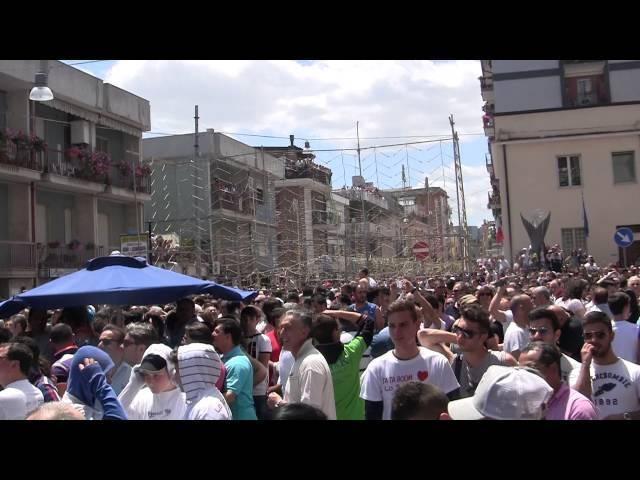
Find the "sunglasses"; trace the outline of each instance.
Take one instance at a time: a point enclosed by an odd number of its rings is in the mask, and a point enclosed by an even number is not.
[[[546,327],[535,328],[533,327],[529,327],[528,330],[531,336],[535,335],[538,333],[542,334],[540,335],[545,335],[550,329]]]
[[[101,343],[105,346],[108,346],[112,344],[113,343],[118,343],[116,340],[112,339],[103,339],[98,342]]]
[[[471,331],[473,330],[464,329],[460,327],[456,326],[452,330],[453,333],[457,335],[462,335],[464,338],[469,339],[473,338],[476,334],[480,334],[479,332]]]
[[[606,336],[606,332],[584,332],[584,339],[587,340],[592,340],[594,337],[600,340],[604,339]]]

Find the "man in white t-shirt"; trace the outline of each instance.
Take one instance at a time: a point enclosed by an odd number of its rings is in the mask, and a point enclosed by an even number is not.
[[[120,395],[119,399],[127,415],[130,420],[179,420],[183,418],[186,410],[185,394],[179,389],[173,379],[176,365],[170,360],[171,348],[163,344],[153,344],[146,350],[141,363],[133,368],[129,382]]]
[[[445,357],[424,347],[418,347],[416,341],[419,324],[418,316],[413,303],[400,300],[393,303],[389,308],[388,318],[390,335],[394,345],[394,349],[373,360],[369,365],[361,378],[361,396],[365,401],[365,419],[370,420],[389,420],[391,415],[393,396],[397,387],[410,381],[418,381],[434,385],[450,396],[455,395],[460,388],[450,364]]]
[[[528,330],[526,330],[528,323],[528,317],[529,313],[533,308],[533,302],[529,296],[523,294],[514,296],[511,302],[511,310],[513,314],[513,320],[507,328],[504,335],[503,350],[511,354],[514,358],[518,359],[521,349],[529,343],[530,339]]]
[[[26,344],[12,342],[0,345],[0,385],[4,390],[0,392],[0,419],[23,419],[45,402],[42,392],[30,383],[28,379],[33,360],[33,354]]]
[[[630,298],[625,292],[617,292],[609,295],[608,304],[610,310],[613,315],[613,328],[614,336],[612,345],[613,349],[620,358],[633,363],[640,364],[638,343],[638,339],[640,332],[638,325],[627,321],[630,315]]]
[[[582,349],[582,368],[573,370],[570,384],[581,393],[592,400],[597,410],[599,419],[614,420],[640,420],[640,366],[618,357],[612,347],[614,334],[611,322],[606,314],[594,311],[586,314],[583,321],[584,337],[585,343]]]

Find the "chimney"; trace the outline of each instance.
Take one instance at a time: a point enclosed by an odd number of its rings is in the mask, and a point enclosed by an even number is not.
[[[294,143],[295,137],[294,135],[291,135],[289,136],[290,140],[290,147],[294,147]]]

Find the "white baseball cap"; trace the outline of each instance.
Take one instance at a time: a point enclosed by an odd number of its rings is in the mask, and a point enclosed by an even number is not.
[[[530,369],[493,365],[487,370],[478,385],[474,396],[450,402],[448,406],[448,412],[453,420],[480,420],[486,418],[498,420],[537,420],[542,419],[545,412],[546,404],[553,394],[553,390],[545,380]]]

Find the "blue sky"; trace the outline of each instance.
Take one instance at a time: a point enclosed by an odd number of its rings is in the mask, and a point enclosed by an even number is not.
[[[152,132],[187,133],[193,129],[193,104],[199,104],[201,130],[214,127],[217,131],[285,137],[277,139],[233,135],[239,140],[254,146],[287,145],[289,134],[296,134],[296,144],[303,147],[305,139],[348,137],[344,140],[309,140],[315,150],[355,148],[356,121],[360,121],[361,147],[376,146],[380,148],[362,151],[363,176],[382,188],[402,187],[402,164],[411,186],[422,186],[427,175],[431,185],[444,187],[450,193],[454,225],[457,221],[452,145],[450,141],[388,147],[384,145],[427,140],[440,136],[450,136],[449,114],[453,114],[460,137],[468,221],[469,225],[479,225],[491,216],[486,207],[489,181],[485,166],[487,142],[482,130],[480,89],[477,77],[481,74],[479,62],[447,61],[351,61],[299,61],[107,61],[83,64],[76,67],[150,100]],[[318,161],[332,169],[334,187],[350,184],[352,175],[357,174],[357,158],[354,151],[316,152]],[[419,135],[424,138],[369,138]],[[67,64],[87,60],[65,60]]]

